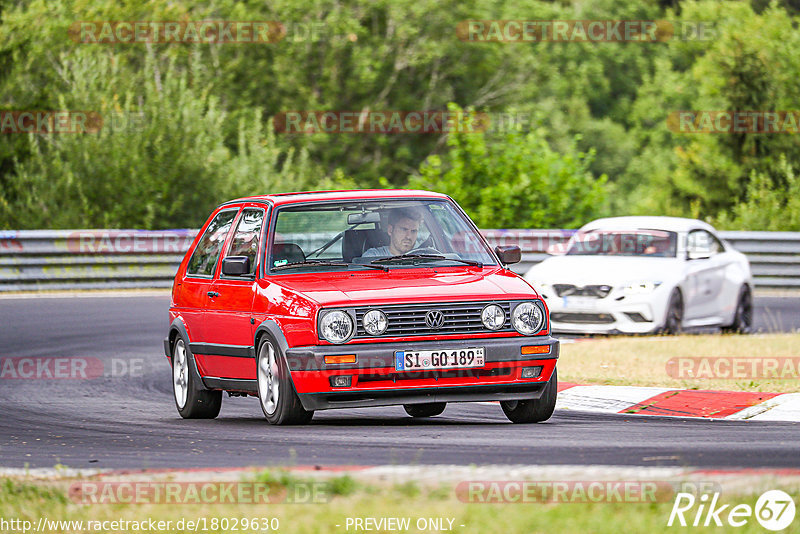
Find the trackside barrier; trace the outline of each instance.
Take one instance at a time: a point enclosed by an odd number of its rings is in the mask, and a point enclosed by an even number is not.
[[[169,288],[180,261],[196,235],[196,230],[178,229],[157,231],[135,230],[46,230],[0,231],[0,292],[35,290],[141,288]],[[722,232],[721,236],[734,247],[747,255],[758,287],[787,288],[800,288],[800,232]],[[491,245],[518,245],[522,250],[522,262],[511,267],[518,273],[525,273],[530,267],[544,259],[549,246],[567,241],[575,230],[483,230],[484,234]]]

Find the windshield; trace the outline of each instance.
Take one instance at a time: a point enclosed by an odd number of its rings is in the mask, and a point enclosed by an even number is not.
[[[336,203],[319,203],[286,206],[277,210],[274,228],[274,238],[267,262],[271,272],[297,272],[303,270],[361,269],[374,268],[388,269],[398,267],[493,265],[495,260],[484,241],[465,217],[451,202],[440,200],[391,200],[351,201]]]
[[[576,233],[570,241],[567,255],[635,256],[655,257],[675,257],[677,252],[677,234],[673,232],[654,230],[591,230]]]

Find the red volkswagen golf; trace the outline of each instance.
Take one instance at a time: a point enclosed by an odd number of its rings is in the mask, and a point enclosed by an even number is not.
[[[172,367],[175,403],[183,418],[215,418],[220,410],[223,394],[257,397],[268,421],[273,424],[307,424],[317,409],[402,405],[413,418],[440,415],[448,402],[498,401],[507,417],[518,424],[548,420],[556,406],[558,341],[549,335],[548,309],[529,283],[505,267],[520,260],[519,247],[490,247],[461,208],[448,196],[424,191],[378,190],[296,193],[251,197],[227,202],[213,211],[180,265],[173,285],[169,331],[163,345]]]

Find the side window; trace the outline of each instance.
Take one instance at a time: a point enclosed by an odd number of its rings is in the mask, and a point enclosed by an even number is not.
[[[725,251],[724,245],[722,243],[717,237],[709,233],[709,235],[712,245],[711,244],[712,250],[712,254],[720,253]]]
[[[259,240],[264,217],[264,210],[255,208],[243,209],[243,211],[226,256],[244,256],[249,258],[250,267],[249,276],[253,276],[256,268],[256,260],[259,247]]]
[[[687,250],[691,255],[702,256],[711,256],[720,252],[724,249],[721,244],[715,237],[705,230],[696,230],[688,233],[687,244]]]
[[[213,276],[217,262],[237,211],[235,209],[220,212],[212,221],[207,228],[203,236],[199,242],[189,262],[187,269],[187,275]]]

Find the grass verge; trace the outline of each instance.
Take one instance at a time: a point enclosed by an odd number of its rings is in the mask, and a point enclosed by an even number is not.
[[[671,388],[766,392],[800,392],[800,379],[796,373],[788,373],[786,365],[792,366],[795,372],[800,361],[800,334],[762,334],[745,336],[716,334],[711,335],[654,336],[646,337],[609,337],[562,344],[559,365],[559,381],[593,384],[667,387]],[[755,376],[764,370],[763,362],[754,362],[754,359],[771,359],[778,364],[779,378]],[[688,365],[679,372],[680,363],[697,358],[707,358],[705,364],[694,359],[691,372],[687,372]],[[738,365],[732,360],[718,364],[710,358],[737,359]],[[794,359],[794,363],[786,363],[787,359]],[[753,364],[759,372],[753,373]]]
[[[465,502],[459,498],[452,486],[428,487],[415,485],[411,492],[409,484],[376,486],[359,483],[347,476],[334,479],[334,485],[345,491],[331,492],[323,501],[310,504],[178,504],[76,504],[69,498],[64,482],[37,482],[0,480],[0,519],[30,521],[34,529],[41,518],[64,522],[61,526],[50,524],[46,532],[181,532],[194,530],[186,526],[187,521],[198,522],[200,532],[274,532],[307,533],[364,532],[354,526],[353,519],[407,518],[408,529],[373,528],[379,532],[529,533],[546,532],[638,533],[671,532],[677,529],[666,525],[674,502],[636,503],[564,503],[486,504]],[[724,496],[719,503],[755,505],[758,495]],[[287,475],[258,477],[271,483],[281,480],[289,486],[299,487],[304,481]],[[735,529],[739,533],[765,532],[752,516],[746,525]],[[786,532],[800,532],[800,520],[796,520]],[[732,529],[728,528],[702,528],[709,532],[723,532]],[[800,492],[789,490],[795,502],[800,502]],[[691,523],[697,510],[696,506],[687,517]],[[151,522],[164,522],[153,531]],[[259,518],[255,529],[250,522]],[[247,526],[243,528],[242,519],[247,519]],[[144,528],[134,528],[138,521]],[[104,523],[114,521],[133,523]]]

